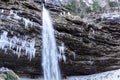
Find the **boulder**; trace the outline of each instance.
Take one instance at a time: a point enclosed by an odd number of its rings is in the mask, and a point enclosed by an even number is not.
[[[20,79],[13,71],[3,67],[1,68],[0,69],[0,80],[20,80]]]

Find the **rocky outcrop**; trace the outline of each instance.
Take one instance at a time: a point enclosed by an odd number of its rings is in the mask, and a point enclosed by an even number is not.
[[[20,79],[13,71],[3,67],[1,68],[0,69],[0,79],[3,80],[20,80]]]
[[[103,24],[99,25],[91,24],[82,21],[79,17],[80,16],[74,16],[70,14],[63,14],[60,12],[66,11],[62,8],[57,9],[55,5],[51,8],[47,7],[47,8],[52,11],[50,12],[53,19],[53,23],[55,30],[55,34],[58,46],[62,43],[66,44],[65,45],[65,54],[67,58],[67,62],[60,62],[60,67],[63,75],[82,75],[96,73],[120,68],[120,28],[118,23],[117,25]],[[28,41],[34,38],[35,39],[36,57],[30,61],[28,60],[26,56],[22,56],[18,59],[16,55],[12,54],[15,49],[7,49],[7,51],[1,50],[0,53],[0,66],[4,66],[14,70],[15,72],[23,74],[38,75],[42,74],[41,61],[41,49],[42,45],[41,38],[41,28],[42,24],[41,13],[42,9],[41,2],[38,0],[21,0],[15,1],[15,2],[11,0],[11,2],[7,2],[7,4],[4,4],[4,2],[0,2],[0,33],[2,34],[3,30],[8,32],[8,37],[11,37],[16,36],[24,39],[25,35]]]

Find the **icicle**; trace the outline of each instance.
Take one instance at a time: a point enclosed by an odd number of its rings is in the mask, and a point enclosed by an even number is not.
[[[1,34],[1,39],[2,39],[5,40],[3,39],[7,40],[7,36],[8,32],[4,31],[2,35]]]
[[[10,49],[12,49],[12,40],[10,40],[9,45],[10,45]]]
[[[28,19],[23,18],[23,19],[25,23],[25,28],[28,28],[29,24],[32,26],[33,24],[33,22],[32,22]]]
[[[33,24],[33,22],[28,19],[27,19],[23,17],[18,16],[17,13],[14,13],[13,10],[10,10],[9,16],[10,15],[9,17],[8,15],[8,19],[13,19],[11,18],[18,20],[23,20],[24,22],[25,28],[27,29],[30,23],[30,26],[34,25]],[[12,14],[12,18],[10,17]]]
[[[0,48],[3,49],[9,45],[9,44],[7,36],[7,34],[8,34],[5,30],[2,35],[0,37]]]
[[[27,47],[25,47],[25,54],[29,56],[28,57],[30,56],[27,54],[29,50],[29,48]]]
[[[34,39],[30,41],[29,53],[29,57],[30,61],[34,56],[35,58],[35,47],[34,49],[35,43],[35,39]]]
[[[61,46],[58,46],[59,52],[59,59],[64,61],[65,62],[66,62],[66,58],[64,50],[65,50],[64,43],[62,43]]]
[[[18,38],[15,36],[11,38],[8,38],[7,36],[8,32],[4,31],[2,35],[1,33],[0,40],[0,49],[6,50],[5,51],[6,53],[7,49],[7,48],[14,49],[12,48],[16,48],[15,52],[13,49],[13,53],[17,55],[19,59],[19,57],[23,54],[21,54],[23,50],[24,52],[25,50],[25,55],[27,55],[30,60],[34,57],[35,57],[35,50],[36,52],[35,45],[35,39],[34,39],[29,42],[25,40],[23,40],[19,38]]]
[[[75,58],[76,54],[74,53],[76,52],[72,52],[72,54],[75,60]]]
[[[22,52],[21,49],[22,51],[22,46],[19,46],[19,51],[17,52],[21,53]]]
[[[7,52],[7,48],[4,48],[5,54]]]
[[[2,13],[5,11],[2,9],[1,12]]]
[[[25,48],[26,41],[22,41],[22,47]]]

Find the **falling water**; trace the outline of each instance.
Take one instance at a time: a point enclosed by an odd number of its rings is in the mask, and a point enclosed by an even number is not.
[[[46,10],[46,9],[43,5],[43,11],[42,15],[43,19],[43,25],[42,38],[43,42],[42,57],[42,64],[44,75],[44,80],[61,80],[61,76],[58,62],[58,56],[57,51],[56,42],[54,34],[54,30],[52,25],[51,18],[49,14],[48,10]]]

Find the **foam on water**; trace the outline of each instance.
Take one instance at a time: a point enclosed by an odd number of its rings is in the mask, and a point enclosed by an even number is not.
[[[41,45],[43,45],[42,54],[42,64],[44,75],[44,80],[61,80],[61,76],[58,62],[58,55],[57,51],[56,42],[54,34],[54,31],[50,15],[49,14],[48,9],[47,11],[43,5],[43,10],[42,17],[43,21],[42,32],[42,40],[43,44]]]

